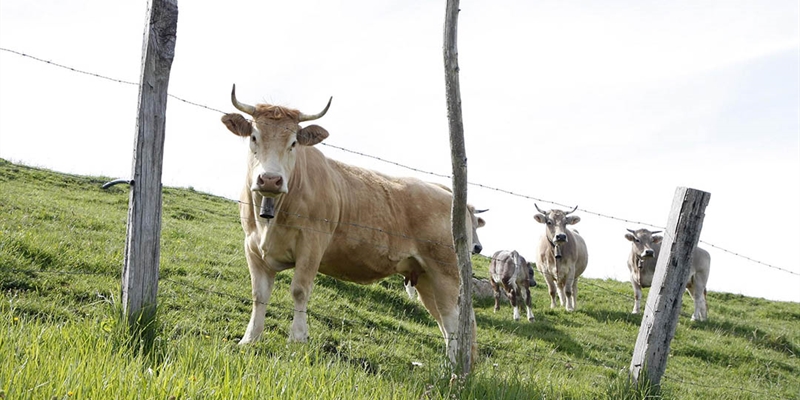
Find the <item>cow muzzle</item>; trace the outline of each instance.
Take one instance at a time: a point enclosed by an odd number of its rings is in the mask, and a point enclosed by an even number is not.
[[[283,193],[287,190],[284,187],[284,180],[282,176],[278,174],[265,172],[259,174],[254,181],[250,190],[264,194],[278,194]]]
[[[654,257],[654,250],[650,249],[647,249],[643,251],[640,256],[642,258],[650,258]]]
[[[482,249],[482,245],[478,243],[473,245],[472,252],[474,254],[480,254],[483,248]]]

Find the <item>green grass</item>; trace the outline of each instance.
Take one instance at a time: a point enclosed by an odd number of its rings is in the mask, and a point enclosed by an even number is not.
[[[242,249],[242,234],[235,202],[186,189],[165,188],[158,307],[154,344],[144,350],[131,340],[120,317],[120,279],[127,217],[128,187],[117,186],[105,191],[99,188],[107,178],[72,176],[0,161],[0,391],[0,399],[100,399],[250,399],[254,398],[381,399],[628,399],[653,398],[767,399],[800,397],[800,304],[770,301],[723,293],[709,293],[709,322],[689,322],[692,304],[687,295],[673,345],[661,391],[630,391],[626,375],[642,316],[628,314],[632,304],[630,284],[608,280],[581,279],[577,311],[569,314],[560,309],[551,310],[544,284],[532,290],[536,323],[514,322],[507,302],[496,315],[490,298],[475,301],[480,355],[473,374],[465,381],[451,380],[437,326],[420,303],[408,300],[398,275],[364,287],[318,275],[309,307],[310,343],[289,345],[286,341],[293,305],[288,290],[292,271],[279,274],[267,313],[265,334],[257,344],[236,346],[250,317],[249,277]],[[476,276],[487,276],[488,259],[473,257]]]

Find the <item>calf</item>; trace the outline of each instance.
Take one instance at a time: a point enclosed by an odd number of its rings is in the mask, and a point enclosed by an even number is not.
[[[649,231],[645,229],[631,230],[624,237],[633,244],[627,263],[630,273],[630,278],[634,293],[634,301],[633,314],[639,313],[642,292],[642,288],[651,286],[661,245],[662,236],[656,235],[659,231]],[[690,275],[686,288],[693,300],[695,306],[691,321],[698,320],[703,321],[707,319],[706,287],[710,270],[710,255],[706,250],[696,247],[692,255],[692,262],[690,268]]]
[[[503,288],[513,307],[513,320],[518,321],[520,317],[519,306],[519,301],[523,300],[527,308],[527,317],[530,322],[534,322],[534,316],[531,309],[531,302],[530,287],[535,287],[536,283],[533,275],[533,271],[528,262],[516,251],[501,250],[494,253],[491,260],[489,271],[490,277],[489,281],[493,290],[495,302],[494,311],[498,312],[501,294],[500,289]]]

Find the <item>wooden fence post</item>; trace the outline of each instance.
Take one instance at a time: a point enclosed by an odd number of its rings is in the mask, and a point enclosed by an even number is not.
[[[665,370],[671,342],[677,326],[684,290],[689,278],[693,252],[698,242],[704,218],[704,212],[710,198],[710,193],[679,187],[676,191],[666,229],[663,236],[660,253],[637,339],[630,368],[633,384],[637,387],[641,384],[640,379],[644,369],[647,384],[658,387]]]
[[[472,268],[465,222],[467,190],[467,160],[465,151],[457,54],[457,20],[459,9],[459,0],[447,0],[443,51],[444,57],[447,104],[453,176],[453,198],[451,212],[451,222],[454,244],[460,272],[459,315],[457,338],[458,340],[456,372],[460,377],[469,373],[473,362],[472,355],[474,317],[472,302]]]
[[[142,62],[139,90],[139,97],[132,174],[133,178],[129,203],[127,232],[122,279],[122,293],[123,311],[131,327],[149,323],[155,315],[160,251],[161,211],[161,183],[168,82],[171,66],[173,60],[177,26],[177,0],[150,0],[148,7],[148,16],[143,39]]]

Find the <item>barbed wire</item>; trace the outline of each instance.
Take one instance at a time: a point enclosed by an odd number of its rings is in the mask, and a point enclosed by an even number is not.
[[[107,80],[118,83],[130,85],[138,87],[141,84],[134,82],[125,80],[106,76],[100,74],[79,69],[68,66],[21,52],[14,50],[0,47],[0,51],[3,51],[24,57],[74,72],[90,76]],[[168,94],[168,96],[185,103],[209,110],[225,114],[223,111],[205,105],[190,101],[172,94]]]
[[[71,67],[14,50],[0,47],[0,50],[78,73],[100,78],[119,83],[138,86],[138,83],[110,77],[95,73]],[[431,172],[408,166],[404,164],[329,144],[323,142],[322,145],[361,156],[370,158],[416,172],[438,177],[452,179],[451,175],[442,174]],[[553,201],[473,182],[468,182],[469,185],[527,199],[556,205],[562,207],[569,208],[572,206],[559,202]],[[799,273],[751,258],[700,239],[700,242],[708,245],[716,249],[761,265],[800,277]],[[576,209],[584,213],[612,220],[662,229],[666,227],[655,224],[609,215],[582,208]],[[224,114],[224,111],[169,94],[168,96],[191,105]]]

